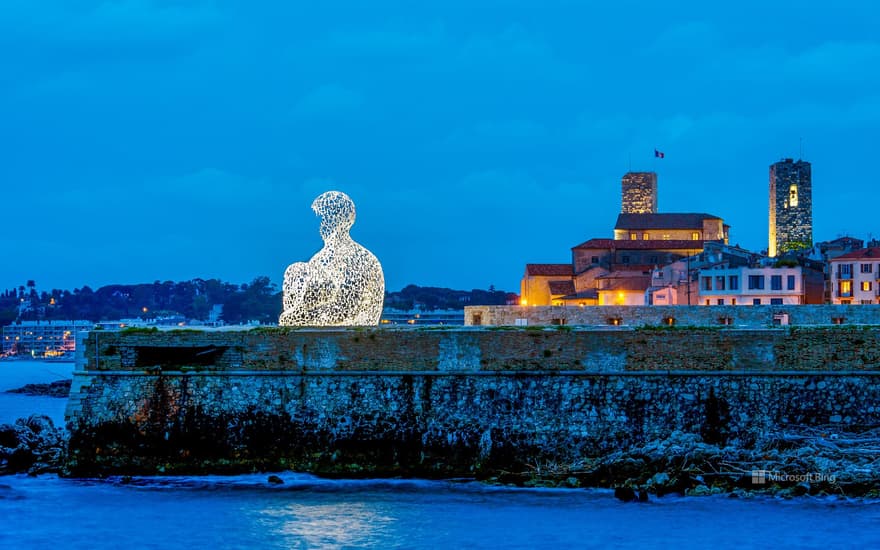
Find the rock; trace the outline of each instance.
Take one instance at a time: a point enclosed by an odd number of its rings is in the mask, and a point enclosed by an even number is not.
[[[689,496],[708,496],[712,494],[712,490],[708,487],[704,485],[701,485],[690,489],[685,493]]]
[[[650,478],[647,483],[649,487],[653,487],[658,486],[664,487],[668,485],[670,478],[669,474],[663,472],[659,472]]]
[[[34,475],[51,472],[59,472],[62,467],[67,445],[64,431],[55,427],[51,419],[42,415],[33,415],[25,419],[18,419],[14,424],[0,426],[0,474],[19,473],[27,473]]]
[[[275,475],[269,475],[267,479],[268,483],[273,484],[283,484],[284,482],[279,476]]]
[[[71,384],[72,381],[68,379],[59,380],[49,383],[27,384],[20,388],[7,390],[7,393],[18,393],[33,396],[42,396],[64,398],[69,396]]]
[[[635,490],[631,487],[619,486],[614,488],[614,497],[623,502],[636,502],[638,499]]]
[[[811,488],[809,482],[801,482],[792,488],[792,494],[795,496],[801,496],[809,494]]]

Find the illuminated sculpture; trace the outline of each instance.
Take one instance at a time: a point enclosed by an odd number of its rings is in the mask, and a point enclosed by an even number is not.
[[[384,301],[384,277],[380,263],[374,255],[351,238],[349,232],[355,220],[355,207],[353,202],[346,194],[336,191],[328,191],[319,196],[310,207],[321,217],[320,232],[325,246],[306,263],[300,262],[291,264],[285,272],[283,286],[283,311],[279,320],[279,326],[328,326],[375,325],[379,323]]]

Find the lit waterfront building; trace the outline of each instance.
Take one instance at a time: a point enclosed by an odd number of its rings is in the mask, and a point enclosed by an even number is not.
[[[651,214],[657,212],[657,174],[653,172],[627,172],[622,179],[622,207],[621,212],[625,214]]]
[[[808,161],[785,159],[770,166],[769,179],[769,232],[768,255],[774,257],[790,250],[803,250],[812,247],[812,205],[811,182],[811,166]]]
[[[830,284],[831,304],[880,304],[880,246],[853,251],[829,260],[831,277]]]
[[[95,326],[93,322],[81,320],[72,321],[68,320],[52,320],[50,321],[21,321],[2,328],[2,352],[3,356],[22,355],[29,355],[35,357],[59,357],[75,351],[76,332],[91,330]]]

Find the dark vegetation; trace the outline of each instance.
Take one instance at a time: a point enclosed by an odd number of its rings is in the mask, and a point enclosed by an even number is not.
[[[24,285],[0,292],[0,327],[19,320],[76,320],[99,321],[123,319],[180,316],[187,319],[208,320],[215,305],[222,305],[221,320],[228,324],[238,324],[250,321],[273,323],[277,321],[281,307],[281,290],[267,277],[258,277],[249,283],[233,284],[216,279],[175,282],[170,281],[128,285],[108,285],[94,290],[88,286],[71,290],[38,290],[34,281],[30,280]],[[493,289],[467,291],[410,285],[399,291],[386,293],[386,307],[407,310],[418,308],[428,311],[439,309],[460,309],[467,305],[492,305],[503,304],[516,299],[515,295]]]

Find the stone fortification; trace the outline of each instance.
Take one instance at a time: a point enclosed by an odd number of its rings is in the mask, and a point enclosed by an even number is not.
[[[880,325],[880,305],[738,305],[688,306],[673,306],[465,306],[465,324],[494,326],[517,325],[551,325],[555,324],[597,326],[605,326],[614,324],[628,326],[665,326],[671,318],[674,326],[733,326],[741,328],[763,328],[786,324],[808,326],[845,324]]]
[[[562,465],[578,465],[685,434],[707,444],[748,448],[769,433],[803,426],[832,430],[858,430],[880,424],[880,330],[874,327],[838,327],[745,330],[725,328],[521,329],[260,329],[243,332],[92,332],[84,339],[67,412],[70,437],[69,470],[75,475],[269,470],[282,468],[336,475],[495,476]]]

